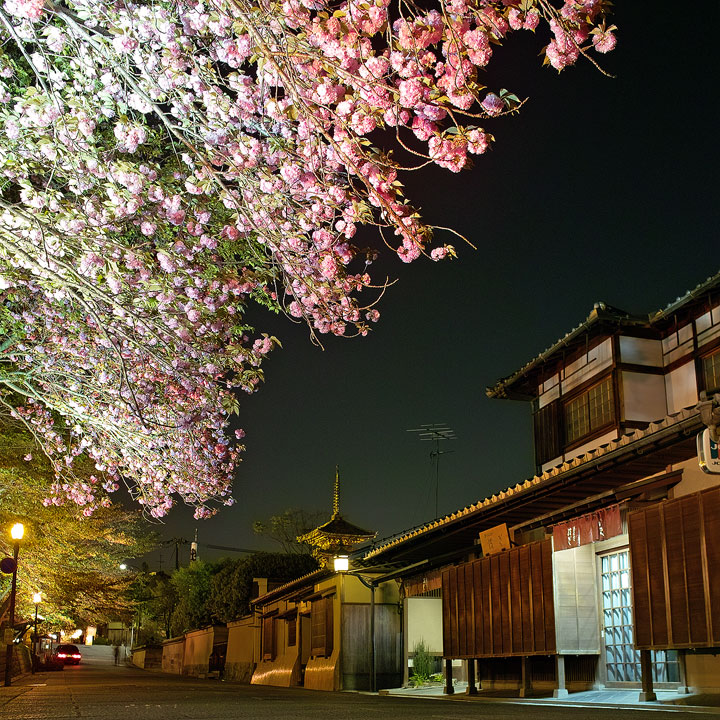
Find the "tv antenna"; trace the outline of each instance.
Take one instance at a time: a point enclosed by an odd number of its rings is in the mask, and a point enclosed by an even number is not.
[[[440,456],[454,451],[450,450],[440,450],[440,441],[455,440],[457,439],[455,432],[444,423],[423,424],[419,428],[406,430],[408,432],[417,433],[421,441],[430,441],[435,443],[435,449],[430,453],[431,463],[434,459],[435,469],[435,517],[438,517],[439,470]]]

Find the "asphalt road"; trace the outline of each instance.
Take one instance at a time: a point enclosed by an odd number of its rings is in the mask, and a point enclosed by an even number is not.
[[[331,693],[305,690],[242,685],[210,680],[195,680],[113,665],[111,656],[86,657],[81,665],[66,667],[62,672],[42,673],[20,679],[10,688],[0,688],[0,720],[199,720],[369,720],[380,718],[452,720],[466,718],[500,719],[527,718],[531,715],[533,720],[583,718],[613,719],[678,720],[688,716],[687,712],[638,710],[565,707],[482,701],[461,698],[423,699],[390,697],[359,693]]]

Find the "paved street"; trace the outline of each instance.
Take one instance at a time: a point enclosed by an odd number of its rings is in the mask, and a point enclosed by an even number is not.
[[[548,718],[576,718],[580,712],[583,718],[644,718],[648,720],[680,719],[695,711],[638,710],[565,707],[478,700],[387,697],[355,693],[330,693],[301,690],[238,685],[211,680],[194,680],[112,665],[111,657],[86,653],[83,664],[65,668],[62,672],[42,673],[20,679],[10,688],[0,688],[0,720],[61,720],[78,718],[84,720],[216,720],[228,718],[243,720],[339,720],[370,720],[380,718],[452,720],[466,718],[500,719],[525,718],[531,713],[534,720]]]

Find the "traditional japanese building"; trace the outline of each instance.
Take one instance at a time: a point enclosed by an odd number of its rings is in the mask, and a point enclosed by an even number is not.
[[[341,571],[335,568],[334,559],[339,558],[347,562],[349,553],[357,546],[375,537],[375,533],[353,525],[340,514],[339,474],[336,468],[332,515],[329,521],[297,539],[311,545],[321,565],[317,571],[263,593],[253,602],[258,639],[257,660],[251,683],[258,684],[297,686],[322,690],[365,690],[397,686],[401,680],[399,597],[396,582],[376,582],[373,573],[359,573],[345,565]]]
[[[363,555],[362,563],[402,583],[406,660],[412,653],[412,638],[430,630],[441,635],[448,680],[452,666],[462,661],[472,689],[478,676],[482,688],[515,687],[524,695],[544,685],[559,695],[589,687],[638,686],[641,699],[654,698],[653,686],[688,687],[720,692],[720,586],[712,580],[720,573],[720,475],[706,473],[717,459],[717,446],[709,442],[697,401],[720,390],[720,275],[716,275],[662,310],[638,317],[599,302],[584,322],[516,372],[487,389],[490,398],[524,400],[533,412],[536,475],[477,503],[382,543]],[[698,459],[698,435],[704,449]]]

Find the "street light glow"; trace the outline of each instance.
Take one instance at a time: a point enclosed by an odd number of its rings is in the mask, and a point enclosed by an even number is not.
[[[125,570],[128,568],[127,564],[123,563],[122,562],[119,566],[119,569],[124,571]]]
[[[12,539],[18,541],[23,539],[24,533],[24,525],[21,523],[17,523],[11,527],[11,535]]]
[[[347,555],[340,555],[334,557],[334,568],[335,572],[345,572],[349,570],[349,559]]]
[[[33,603],[37,605],[38,604],[42,601],[42,597],[41,593],[37,592],[33,594]]]

